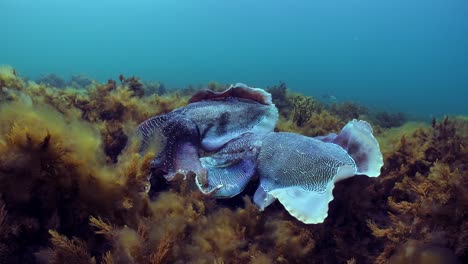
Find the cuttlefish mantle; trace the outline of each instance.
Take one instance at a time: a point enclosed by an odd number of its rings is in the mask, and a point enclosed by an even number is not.
[[[167,114],[153,117],[139,125],[138,130],[142,137],[141,152],[153,141],[158,141],[162,147],[151,163],[152,169],[163,175],[169,182],[177,175],[194,175],[195,183],[202,193],[217,198],[228,198],[239,194],[255,175],[259,177],[259,186],[253,197],[254,202],[262,211],[277,199],[291,215],[306,224],[321,223],[327,216],[329,203],[333,198],[332,190],[337,181],[359,174],[377,178],[384,163],[378,142],[373,135],[371,126],[366,121],[352,120],[339,133],[313,138],[293,133],[273,132],[278,118],[278,112],[271,100],[271,95],[263,90],[249,87],[243,84],[235,84],[224,92],[202,91],[194,95],[187,106],[175,110]]]
[[[357,175],[365,175],[376,178],[380,173],[380,169],[383,165],[383,159],[379,149],[379,145],[373,136],[371,126],[365,121],[352,120],[344,127],[339,135],[333,134],[327,137],[312,138],[292,133],[270,133],[264,137],[257,161],[257,168],[260,180],[260,184],[254,196],[254,201],[262,210],[274,201],[278,199],[290,214],[306,224],[322,223],[328,214],[328,204],[333,198],[333,189],[336,182]]]

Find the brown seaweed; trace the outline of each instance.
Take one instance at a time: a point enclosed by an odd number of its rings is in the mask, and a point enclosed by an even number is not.
[[[180,92],[140,96],[125,84],[113,81],[102,84],[94,82],[83,89],[60,89],[25,81],[8,66],[0,69],[0,224],[0,263],[69,262],[82,263],[371,263],[423,261],[422,255],[430,251],[443,260],[465,262],[468,258],[468,226],[466,222],[468,203],[468,120],[463,117],[450,117],[427,124],[406,123],[401,127],[379,129],[379,140],[384,153],[385,165],[379,178],[353,177],[337,184],[329,216],[323,224],[307,225],[300,223],[286,213],[279,203],[274,203],[263,212],[259,211],[248,198],[219,201],[204,197],[188,182],[166,184],[152,200],[147,195],[149,164],[154,152],[140,157],[133,142],[133,131],[137,124],[153,115],[166,113],[187,103],[187,98]],[[281,84],[278,91],[288,110],[283,113],[276,129],[283,131],[292,131],[311,136],[339,131],[346,119],[369,113],[354,104],[330,109],[317,104],[314,99],[284,93]],[[253,191],[248,185],[244,193],[251,195]],[[411,257],[401,254],[413,249]],[[215,88],[222,85],[212,83]]]

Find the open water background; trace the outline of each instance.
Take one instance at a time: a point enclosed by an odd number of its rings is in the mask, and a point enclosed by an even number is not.
[[[72,74],[84,74],[102,81],[112,78],[116,79],[119,74],[139,76],[143,79],[161,81],[169,87],[184,87],[190,84],[205,84],[210,81],[224,83],[243,82],[252,86],[265,87],[284,81],[291,90],[322,98],[334,96],[337,101],[353,100],[382,110],[401,111],[425,117],[448,114],[468,114],[468,1],[464,0],[240,0],[233,1],[213,0],[136,0],[132,1],[114,0],[0,0],[0,64],[12,65],[20,74],[33,78],[50,72],[65,76]]]

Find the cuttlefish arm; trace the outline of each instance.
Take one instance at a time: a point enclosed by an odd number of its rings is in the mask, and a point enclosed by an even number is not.
[[[255,172],[260,141],[256,135],[252,133],[246,133],[237,138],[232,140],[227,143],[217,152],[210,156],[207,156],[200,159],[202,167],[208,172],[202,177],[196,177],[195,180],[197,186],[203,194],[209,195],[218,198],[227,198],[235,196],[241,192],[252,178]]]
[[[158,141],[159,147],[155,156],[151,162],[151,170],[157,174],[163,174],[167,181],[171,181],[178,175],[186,178],[189,174],[202,175],[207,172],[200,164],[198,152],[199,138],[198,129],[195,123],[187,117],[176,112],[172,112],[165,115],[157,116],[147,120],[139,125],[138,131],[141,136],[141,140],[140,153],[144,152],[154,140]]]

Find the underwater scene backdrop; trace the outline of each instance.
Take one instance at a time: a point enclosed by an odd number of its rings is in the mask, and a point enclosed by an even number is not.
[[[463,0],[396,0],[392,1],[354,0],[297,0],[285,2],[281,0],[198,1],[194,0],[142,0],[134,1],[112,0],[81,0],[61,1],[1,0],[0,5],[1,36],[0,51],[1,63],[15,66],[18,71],[31,78],[50,73],[66,76],[73,74],[85,74],[103,82],[120,72],[138,76],[146,80],[159,80],[171,87],[183,87],[215,81],[222,83],[244,82],[254,87],[265,87],[281,81],[287,82],[294,90],[309,95],[342,101],[352,100],[387,111],[402,111],[429,118],[446,114],[468,114],[465,101],[468,96],[468,3]]]
[[[0,5],[0,128],[0,263],[464,263],[468,261],[468,111],[468,3],[462,0],[396,1],[281,1],[277,0],[201,1],[53,1],[1,0]],[[289,214],[280,202],[275,202],[261,212],[252,200],[259,180],[249,183],[241,194],[229,199],[217,199],[201,194],[190,177],[168,182],[161,177],[148,180],[158,145],[145,152],[139,152],[140,138],[135,133],[139,124],[147,119],[186,106],[192,96],[204,88],[221,92],[237,81],[262,88],[272,95],[272,100],[279,113],[275,132],[291,132],[310,137],[338,133],[349,120],[360,119],[370,123],[383,155],[383,165],[379,177],[355,176],[336,183],[324,223],[305,224]]]

